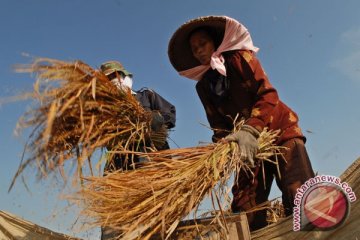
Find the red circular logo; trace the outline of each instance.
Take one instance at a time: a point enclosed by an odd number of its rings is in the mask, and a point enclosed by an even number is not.
[[[334,228],[342,224],[347,216],[349,209],[348,201],[346,196],[340,188],[335,185],[323,184],[318,184],[313,187],[309,192],[306,197],[304,203],[304,212],[308,220],[315,226],[319,228],[324,229]]]

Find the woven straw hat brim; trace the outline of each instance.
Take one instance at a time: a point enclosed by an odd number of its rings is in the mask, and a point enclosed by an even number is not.
[[[206,16],[204,17],[200,17],[189,21],[184,24],[179,28],[176,31],[171,38],[169,42],[168,49],[168,54],[170,61],[173,66],[178,72],[192,68],[200,65],[199,61],[193,56],[189,42],[189,34],[197,28],[206,26],[214,28],[216,32],[220,36],[224,36],[225,29],[226,23],[226,18],[223,16]]]

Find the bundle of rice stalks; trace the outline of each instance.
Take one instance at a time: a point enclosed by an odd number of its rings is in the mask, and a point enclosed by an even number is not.
[[[238,173],[243,168],[251,171],[246,162],[241,160],[239,150],[236,143],[221,142],[197,147],[169,150],[151,153],[144,155],[152,160],[133,171],[118,171],[103,177],[94,177],[86,178],[83,190],[79,193],[80,203],[84,209],[83,215],[85,219],[95,226],[104,226],[113,229],[117,238],[130,239],[148,239],[154,234],[160,232],[163,238],[170,236],[181,220],[197,207],[204,197],[210,194],[221,210],[220,195],[227,181],[234,172]],[[257,158],[259,162],[270,161],[277,165],[277,158],[273,158],[280,153],[280,147],[273,145],[278,132],[264,130],[258,139],[259,147]],[[226,230],[226,223],[221,220],[221,214],[219,218],[222,225]],[[239,129],[240,123],[235,130]]]
[[[38,102],[38,106],[26,113],[19,123],[20,129],[29,128],[33,129],[26,148],[28,155],[20,166],[14,179],[30,164],[35,164],[38,168],[40,177],[45,176],[57,169],[63,170],[62,166],[66,160],[75,160],[77,164],[77,172],[80,177],[84,163],[89,160],[96,149],[106,147],[116,150],[136,150],[137,146],[144,145],[144,141],[152,136],[150,127],[151,115],[145,111],[130,91],[120,90],[113,85],[103,73],[80,61],[68,62],[45,58],[39,58],[29,65],[19,65],[15,67],[16,72],[31,73],[36,75],[33,94],[28,94]],[[160,136],[160,141],[166,140],[166,130]],[[62,171],[63,176],[68,175]]]

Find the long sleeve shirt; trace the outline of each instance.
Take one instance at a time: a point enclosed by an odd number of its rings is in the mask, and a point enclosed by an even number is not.
[[[298,125],[298,115],[293,111],[280,100],[276,90],[271,84],[259,61],[256,57],[254,53],[248,50],[238,50],[223,53],[227,75],[226,77],[218,74],[216,70],[209,70],[200,81],[196,85],[197,92],[205,109],[208,120],[214,131],[213,142],[227,135],[233,128],[234,119],[238,114],[238,119],[245,119],[245,124],[252,126],[261,132],[266,127],[272,130],[280,130],[281,132],[277,142],[278,144],[290,139],[298,137],[305,139]]]

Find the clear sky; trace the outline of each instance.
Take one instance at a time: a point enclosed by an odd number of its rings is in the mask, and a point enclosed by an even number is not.
[[[152,88],[177,107],[177,126],[170,136],[179,147],[195,146],[200,141],[210,141],[212,132],[201,124],[208,124],[203,108],[196,94],[194,81],[180,77],[172,67],[167,56],[168,42],[174,31],[183,23],[195,17],[210,15],[227,15],[240,21],[249,29],[255,45],[260,48],[258,56],[273,85],[277,88],[281,99],[298,113],[301,126],[307,138],[306,144],[315,172],[339,176],[360,154],[359,141],[360,131],[360,112],[358,108],[360,83],[360,1],[320,0],[315,1],[285,0],[261,1],[225,0],[221,1],[211,0],[127,0],[80,0],[48,1],[2,0],[0,10],[0,98],[11,96],[31,90],[34,79],[28,75],[13,73],[12,64],[30,63],[30,58],[24,57],[24,53],[36,56],[68,60],[80,59],[96,68],[106,60],[120,60],[134,75],[134,88],[139,89],[144,86]],[[66,204],[57,198],[59,188],[47,186],[45,182],[36,182],[33,172],[28,172],[25,177],[29,192],[19,180],[9,195],[6,191],[19,164],[27,132],[20,137],[14,137],[13,131],[20,116],[30,107],[28,101],[0,105],[0,209],[13,213],[53,230],[80,236],[85,234],[75,232],[70,228],[77,215],[72,211],[64,213],[63,208]],[[97,231],[84,236],[89,239],[96,239]],[[275,185],[272,197],[280,195]],[[172,142],[171,147],[178,147]]]

